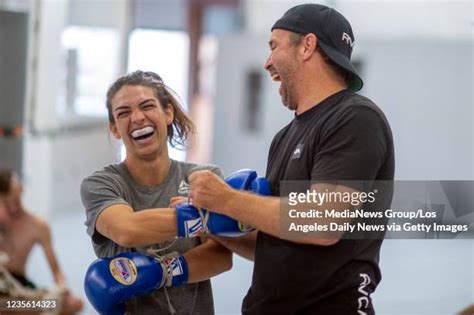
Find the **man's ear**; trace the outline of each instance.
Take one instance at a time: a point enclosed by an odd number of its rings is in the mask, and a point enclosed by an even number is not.
[[[168,126],[171,125],[174,119],[174,107],[170,104],[169,103],[167,107],[164,111],[166,116],[166,121]]]
[[[313,33],[309,33],[304,37],[303,42],[303,59],[306,60],[311,58],[316,49],[318,42],[317,36]]]
[[[121,139],[121,137],[118,131],[118,129],[114,123],[109,122],[109,129],[112,134],[113,134],[116,139]]]

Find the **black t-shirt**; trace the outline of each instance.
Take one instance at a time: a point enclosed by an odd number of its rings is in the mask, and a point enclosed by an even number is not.
[[[378,264],[381,239],[342,239],[333,246],[323,246],[300,244],[283,240],[259,231],[258,235],[252,284],[242,306],[243,314],[357,314],[357,310],[371,309],[370,293],[374,291],[381,278],[380,270]],[[280,180],[301,180],[314,182],[332,180],[361,180],[366,181],[383,180],[392,182],[394,174],[394,156],[393,141],[389,125],[383,113],[372,101],[349,90],[343,90],[329,97],[309,110],[297,116],[274,137],[269,153],[266,176],[271,183],[272,195],[280,196]],[[390,207],[393,185],[388,185],[383,193],[384,198],[378,198],[373,210]]]

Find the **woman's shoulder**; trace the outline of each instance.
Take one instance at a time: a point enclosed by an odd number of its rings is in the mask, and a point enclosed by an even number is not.
[[[84,179],[83,183],[99,182],[106,183],[108,182],[123,183],[124,171],[121,164],[111,164],[104,167],[103,169],[95,171]]]
[[[216,165],[212,164],[199,164],[190,162],[180,161],[176,161],[177,165],[177,167],[183,171],[184,173],[188,173],[188,174],[196,171],[207,170],[211,171],[222,177],[223,173],[221,169],[221,168]]]

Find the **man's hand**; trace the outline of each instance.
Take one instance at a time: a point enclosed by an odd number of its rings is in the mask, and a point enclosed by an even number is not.
[[[217,213],[224,213],[220,210],[226,207],[222,206],[227,203],[237,192],[228,185],[219,177],[211,171],[206,170],[204,171],[196,171],[189,176],[189,182],[190,186],[189,195],[192,204],[197,207],[209,209]]]

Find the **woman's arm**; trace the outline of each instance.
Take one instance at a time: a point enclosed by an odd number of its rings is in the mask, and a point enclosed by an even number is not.
[[[184,255],[188,264],[189,276],[188,283],[194,283],[206,280],[212,277],[229,270],[232,268],[232,252],[212,239],[205,239],[204,243],[188,251]]]
[[[114,204],[101,212],[96,221],[95,227],[96,231],[123,247],[133,247],[150,245],[169,240],[175,237],[177,232],[176,213],[175,209],[171,208],[148,209],[136,212],[127,204]]]

